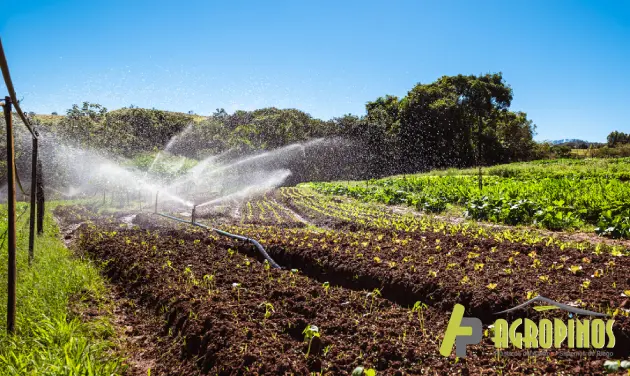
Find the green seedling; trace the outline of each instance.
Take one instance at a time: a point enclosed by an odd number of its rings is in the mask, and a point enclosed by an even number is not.
[[[270,271],[271,267],[269,261],[265,259],[263,263],[264,269],[267,271],[267,275],[270,280],[271,278]]]
[[[371,302],[369,311],[370,313],[372,312],[372,308],[374,304],[374,302],[376,298],[381,296],[381,291],[377,288],[375,288],[372,292],[367,294],[366,299],[369,297],[370,299],[371,297]]]
[[[354,369],[352,373],[352,376],[363,376],[361,375],[370,376],[376,376],[376,370],[371,368],[369,369],[364,369],[364,367],[360,366]]]
[[[423,313],[424,309],[429,308],[426,304],[419,301],[417,301],[414,305],[412,309],[412,312],[416,312],[423,334],[425,333],[424,324],[424,317]]]
[[[214,275],[210,275],[206,274],[203,276],[203,280],[205,284],[205,286],[209,291],[214,288]]]
[[[307,359],[310,353],[312,342],[315,337],[320,338],[320,334],[319,329],[317,326],[313,325],[308,325],[304,330],[302,334],[304,335],[304,341],[308,341],[309,343],[306,355]]]
[[[237,291],[237,300],[240,305],[240,294],[241,284],[239,283],[233,283],[231,287]]]
[[[324,282],[322,285],[322,286],[324,289],[327,296],[328,292],[328,291],[330,287],[330,283],[328,282]]]

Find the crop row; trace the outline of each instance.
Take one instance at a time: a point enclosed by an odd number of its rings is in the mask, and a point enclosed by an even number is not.
[[[366,203],[348,198],[321,194],[314,190],[306,187],[280,188],[276,195],[280,202],[294,210],[317,226],[329,228],[352,230],[360,229],[369,230],[393,230],[406,232],[427,231],[439,232],[445,234],[459,234],[467,236],[492,238],[498,241],[504,240],[531,245],[539,243],[548,246],[553,245],[564,248],[568,246],[585,251],[609,252],[615,255],[626,254],[621,246],[607,246],[602,243],[592,244],[584,241],[578,242],[568,241],[555,234],[553,236],[529,229],[503,228],[496,228],[485,226],[481,226],[469,221],[456,223],[448,222],[428,216],[421,216],[371,203]]]
[[[152,319],[151,335],[158,341],[154,350],[160,357],[155,371],[160,374],[190,374],[200,372],[210,374],[306,374],[313,372],[324,374],[348,374],[358,365],[376,369],[381,374],[438,374],[503,372],[526,374],[568,372],[601,372],[601,364],[592,361],[582,362],[552,357],[545,360],[543,368],[532,359],[496,357],[489,338],[485,338],[481,345],[469,346],[467,359],[444,358],[437,351],[448,320],[446,312],[432,307],[431,296],[437,301],[439,294],[422,294],[424,299],[405,306],[390,298],[389,285],[374,287],[364,277],[368,272],[374,279],[384,275],[383,269],[375,268],[359,273],[357,281],[366,287],[349,287],[340,279],[348,273],[336,274],[330,266],[335,261],[352,273],[356,262],[345,264],[355,249],[368,249],[361,244],[346,244],[343,237],[329,245],[342,247],[337,252],[327,247],[328,259],[322,251],[318,259],[299,264],[294,257],[295,268],[275,270],[262,263],[253,250],[246,246],[234,246],[232,242],[200,230],[174,230],[170,221],[164,226],[156,222],[156,217],[142,216],[141,222],[152,222],[157,230],[121,230],[117,227],[83,227],[80,246],[96,259],[102,261],[105,272],[143,309],[140,314],[164,317],[163,325]],[[418,242],[429,243],[436,240],[429,235],[425,240],[412,238],[388,239],[399,250],[380,249],[381,256],[404,251]],[[294,252],[303,252],[304,248],[320,250],[325,242],[313,243],[315,239],[295,238]],[[255,231],[262,237],[265,233],[261,227],[236,227],[234,232]],[[304,229],[284,229],[281,233],[316,236]],[[328,272],[313,279],[313,266],[328,267]],[[387,239],[374,235],[370,240],[374,245]],[[327,240],[330,234],[321,234]]]
[[[300,227],[304,225],[295,215],[291,210],[276,201],[272,193],[269,193],[262,196],[246,200],[240,204],[240,224],[268,224],[280,226],[296,227]]]
[[[528,180],[532,179],[555,178],[568,178],[581,179],[597,177],[608,179],[616,179],[624,181],[630,180],[630,158],[614,158],[610,159],[600,158],[591,158],[589,159],[565,159],[543,160],[505,164],[488,167],[484,167],[482,171],[484,175],[505,177]],[[459,170],[455,169],[432,171],[422,175],[445,176],[468,175],[478,175],[478,169],[473,168]]]
[[[449,204],[463,206],[468,217],[513,225],[520,224],[535,224],[544,228],[555,230],[582,227],[586,224],[598,226],[598,233],[618,237],[629,235],[628,228],[623,226],[625,218],[630,217],[630,185],[619,180],[598,178],[578,179],[563,179],[517,180],[491,176],[485,179],[483,189],[479,189],[477,179],[471,176],[412,176],[392,178],[362,183],[345,184],[339,183],[309,183],[308,186],[328,195],[343,195],[366,201],[373,201],[388,204],[405,204],[423,211],[434,212],[443,212]]]
[[[421,304],[406,308],[384,299],[378,289],[357,291],[315,281],[296,270],[274,270],[262,263],[245,247],[232,247],[218,238],[201,231],[164,231],[148,233],[142,230],[84,229],[80,246],[98,260],[105,261],[104,268],[112,280],[123,288],[127,295],[146,307],[145,312],[156,312],[164,318],[164,327],[153,327],[152,334],[157,338],[160,361],[155,370],[158,374],[191,374],[200,371],[205,374],[308,374],[312,372],[323,374],[349,374],[357,365],[375,369],[382,374],[422,373],[431,372],[453,373],[463,368],[475,373],[494,368],[526,373],[535,372],[535,366],[525,361],[511,362],[493,357],[493,350],[487,338],[482,345],[472,347],[469,359],[455,362],[438,354],[440,338],[449,319],[433,309]],[[550,365],[554,370],[573,366],[559,360]]]
[[[451,233],[432,232],[360,231],[349,232],[332,230],[317,233],[302,229],[280,229],[258,226],[230,228],[260,241],[280,264],[291,265],[295,263],[309,265],[322,273],[341,276],[369,287],[384,286],[385,294],[402,304],[410,304],[424,296],[431,296],[435,306],[447,309],[456,303],[464,304],[479,315],[500,311],[538,295],[564,302],[573,302],[582,306],[626,317],[630,311],[627,298],[630,294],[630,285],[625,272],[630,266],[628,257],[552,245],[514,243],[509,241]]]

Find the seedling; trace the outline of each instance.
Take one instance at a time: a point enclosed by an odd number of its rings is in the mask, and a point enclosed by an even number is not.
[[[541,266],[541,261],[538,259],[534,259],[532,265],[531,265],[533,268],[537,268]]]
[[[327,296],[328,292],[328,291],[330,287],[330,283],[328,282],[324,282],[322,285],[322,286],[324,289]]]
[[[545,275],[541,275],[540,277],[539,275],[539,280],[543,282],[543,283],[547,283],[549,280],[549,276]]]
[[[211,288],[215,287],[214,286],[214,275],[210,275],[206,274],[203,276],[203,280],[206,285],[206,287],[209,291],[210,293]]]
[[[527,300],[529,300],[539,295],[538,294],[538,293],[534,291],[528,291],[527,294]]]
[[[354,369],[352,373],[352,376],[363,376],[361,375],[370,376],[376,376],[376,370],[372,369],[373,368],[368,369],[364,369],[364,367],[360,366]]]
[[[265,313],[264,318],[267,319],[275,312],[274,308],[272,304],[268,302],[266,302],[265,304],[264,302],[265,310],[266,310]]]
[[[305,357],[308,358],[308,357],[310,353],[312,342],[315,337],[320,338],[320,334],[319,329],[317,326],[313,325],[308,325],[304,330],[302,334],[304,335],[304,341],[308,341],[309,342],[307,352]]]
[[[241,284],[239,283],[233,283],[231,287],[237,291],[237,300],[240,305],[240,292]]]
[[[271,279],[270,272],[270,264],[268,260],[266,258],[263,263],[264,268],[267,272],[267,275],[269,279]]]
[[[374,302],[376,298],[381,296],[381,291],[377,288],[376,288],[366,296],[371,297],[371,303],[369,312],[371,313]]]
[[[423,334],[425,333],[424,324],[424,319],[423,312],[428,306],[424,303],[417,301],[414,305],[412,309],[412,312],[416,312]]]

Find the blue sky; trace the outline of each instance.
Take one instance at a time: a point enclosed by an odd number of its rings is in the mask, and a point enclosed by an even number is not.
[[[26,111],[62,113],[74,103],[97,102],[111,109],[132,105],[209,114],[221,106],[229,112],[271,106],[302,109],[315,117],[326,119],[348,113],[365,114],[365,103],[385,94],[404,96],[417,82],[428,83],[443,75],[501,72],[514,90],[512,109],[525,111],[538,126],[536,140],[578,138],[602,142],[612,130],[630,131],[630,1],[418,1],[186,1],[94,0],[86,1],[4,0],[0,17],[0,33],[11,68],[14,83]]]

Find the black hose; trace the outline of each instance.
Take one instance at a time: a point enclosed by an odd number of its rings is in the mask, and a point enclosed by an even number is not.
[[[244,236],[232,234],[218,229],[209,227],[204,225],[197,222],[189,221],[184,220],[176,217],[161,213],[155,213],[155,214],[174,220],[184,223],[199,227],[216,232],[220,235],[243,241],[247,241],[254,245],[257,249],[273,268],[282,269],[269,255],[259,242],[253,239]]]

